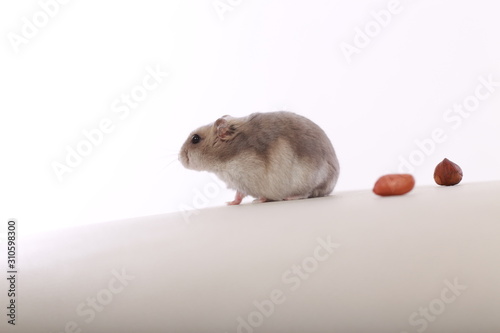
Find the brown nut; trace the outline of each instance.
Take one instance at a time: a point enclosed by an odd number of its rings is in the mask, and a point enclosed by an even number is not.
[[[434,178],[435,182],[439,185],[450,186],[458,184],[462,179],[463,173],[460,167],[446,158],[436,166],[434,173]]]
[[[377,195],[383,196],[402,195],[412,190],[415,184],[415,178],[410,174],[389,174],[383,176],[378,179],[374,186],[373,191]]]

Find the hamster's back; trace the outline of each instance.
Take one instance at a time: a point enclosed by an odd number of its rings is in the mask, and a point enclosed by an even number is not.
[[[325,132],[312,121],[302,116],[289,112],[282,111],[280,112],[258,113],[251,114],[241,126],[241,140],[245,141],[244,145],[254,150],[266,164],[266,172],[264,176],[263,183],[271,184],[271,187],[279,188],[278,193],[287,187],[291,190],[286,196],[298,196],[315,197],[328,195],[333,189],[337,181],[339,172],[339,164],[333,147]]]

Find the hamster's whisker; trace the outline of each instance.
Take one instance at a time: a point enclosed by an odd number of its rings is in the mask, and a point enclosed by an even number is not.
[[[180,163],[178,159],[176,158],[170,158],[165,161],[161,163],[161,169],[164,171],[168,169],[172,164],[176,163]]]
[[[177,151],[175,152],[170,152],[161,154],[160,157],[167,157],[172,156],[176,156],[180,153]]]

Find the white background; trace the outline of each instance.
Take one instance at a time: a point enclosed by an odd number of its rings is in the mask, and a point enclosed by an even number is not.
[[[376,23],[373,13],[386,13],[392,1],[299,1],[283,0],[223,1],[231,10],[218,13],[212,0],[140,1],[73,1],[55,6],[55,0],[4,1],[0,6],[0,25],[3,37],[0,46],[0,219],[17,218],[24,234],[82,224],[177,211],[195,207],[221,205],[235,194],[224,189],[207,174],[183,169],[175,156],[190,131],[223,115],[243,116],[258,111],[290,110],[311,118],[327,132],[335,147],[341,164],[341,175],[336,191],[371,189],[377,178],[385,173],[401,171],[399,159],[420,156],[412,171],[419,185],[433,185],[433,169],[445,156],[459,164],[464,172],[464,182],[500,180],[500,139],[500,85],[462,120],[446,121],[447,110],[473,96],[482,76],[500,83],[500,4],[490,0],[468,1],[402,0],[386,26]],[[68,145],[74,149],[85,138],[81,131],[96,129],[105,118],[113,121],[114,127],[79,165],[59,180],[52,166],[54,162],[65,163]],[[170,74],[124,120],[113,110],[113,103],[142,83],[148,68],[158,68]],[[13,35],[21,36],[27,20],[33,22],[35,16],[45,25],[19,46],[12,42]],[[359,46],[358,52],[348,57],[342,52],[341,45]],[[441,142],[430,145],[429,140],[436,129],[442,129]],[[50,3],[52,14],[44,23],[41,4]],[[358,30],[374,28],[363,46]],[[416,141],[426,142],[427,153],[418,153]]]

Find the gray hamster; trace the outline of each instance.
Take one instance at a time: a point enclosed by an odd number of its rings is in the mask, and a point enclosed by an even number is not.
[[[183,166],[189,169],[214,173],[232,189],[237,191],[235,198],[229,205],[239,205],[245,196],[249,195],[256,198],[258,202],[300,199],[325,196],[333,191],[339,175],[339,164],[333,146],[324,131],[309,119],[291,112],[279,112],[256,113],[240,118],[224,116],[213,123],[200,127],[191,133],[181,149],[179,159]]]

